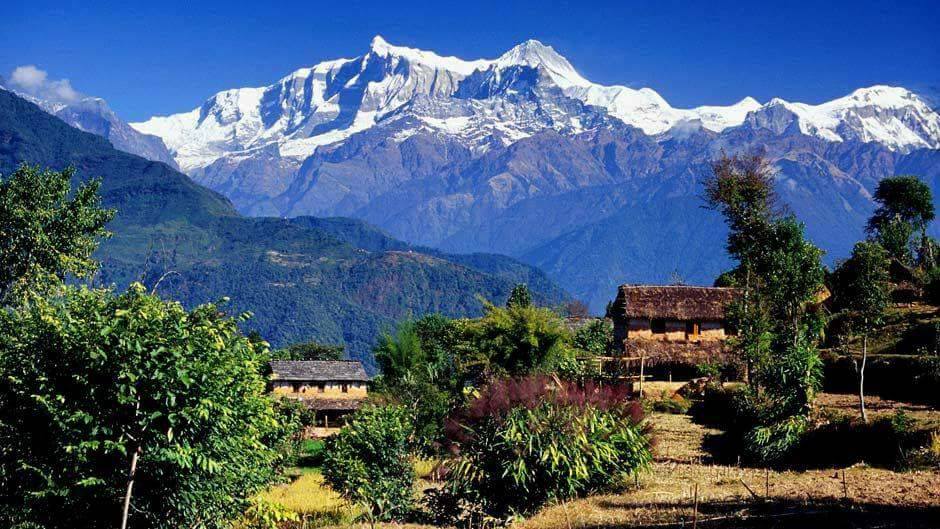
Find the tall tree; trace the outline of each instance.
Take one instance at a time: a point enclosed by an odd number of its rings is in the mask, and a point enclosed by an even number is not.
[[[729,307],[729,316],[738,333],[733,342],[746,365],[747,388],[737,398],[736,406],[747,452],[756,459],[771,460],[780,457],[796,443],[808,423],[808,412],[821,381],[821,363],[816,346],[820,318],[808,317],[808,308],[821,289],[824,273],[821,263],[822,252],[806,240],[803,226],[793,217],[780,217],[773,189],[773,170],[768,161],[759,155],[730,157],[724,156],[712,165],[712,175],[704,182],[707,206],[722,213],[729,228],[727,252],[739,262],[734,271],[722,275],[720,283],[740,286],[744,292],[742,299]]]
[[[724,154],[711,164],[711,174],[704,182],[706,206],[719,212],[724,216],[729,229],[729,234],[726,248],[729,254],[739,261],[743,275],[741,283],[745,288],[750,288],[751,264],[757,252],[757,248],[769,223],[777,216],[777,198],[773,187],[774,169],[767,159],[759,154],[728,156]]]
[[[723,282],[735,284],[744,290],[742,300],[730,307],[733,322],[738,331],[738,344],[745,363],[745,379],[751,383],[750,372],[768,356],[768,345],[766,319],[756,297],[759,293],[755,291],[755,264],[760,255],[759,249],[767,237],[769,226],[777,215],[776,195],[773,186],[774,168],[761,154],[728,156],[724,154],[710,165],[711,173],[704,181],[706,207],[720,212],[724,217],[729,230],[726,251],[738,261],[738,266],[732,271],[723,275]]]
[[[850,258],[841,264],[833,275],[833,282],[836,307],[849,318],[852,328],[858,330],[862,338],[862,360],[858,370],[859,378],[859,408],[862,419],[867,423],[864,388],[867,359],[868,337],[873,328],[881,323],[888,300],[889,280],[887,251],[876,242],[864,241],[856,244]]]
[[[529,307],[532,303],[531,293],[526,284],[520,283],[513,288],[510,294],[506,304],[507,307]]]
[[[921,261],[928,267],[933,265],[932,247],[929,243],[926,233],[927,226],[935,217],[932,195],[929,187],[916,176],[896,176],[880,180],[873,198],[879,205],[867,225],[868,232],[877,237],[888,250],[894,252],[900,251],[898,236],[907,233],[908,239],[912,233],[919,232],[921,240],[919,245]],[[902,258],[905,256],[895,253],[895,257]],[[905,240],[905,248],[910,240]]]
[[[60,172],[43,170],[36,166],[22,165],[11,175],[5,178],[0,175],[0,302],[17,285],[35,284],[44,279],[62,279],[69,275],[87,277],[96,270],[97,264],[91,257],[100,239],[111,235],[103,228],[113,217],[115,211],[102,208],[98,192],[100,181],[93,180],[81,185],[70,195],[70,182],[75,170],[70,168]]]
[[[275,477],[278,455],[274,448],[284,436],[261,374],[267,352],[241,335],[236,320],[227,317],[211,304],[188,311],[177,303],[160,300],[135,283],[125,294],[66,286],[47,296],[30,295],[14,308],[0,313],[0,468],[0,526],[15,527],[26,521],[48,529],[82,527],[175,528],[179,527],[224,528],[243,512],[251,499]]]

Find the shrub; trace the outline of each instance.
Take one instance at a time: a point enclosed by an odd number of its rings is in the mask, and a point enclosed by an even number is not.
[[[452,514],[462,512],[464,522],[470,516],[500,519],[530,512],[549,500],[562,500],[607,487],[625,475],[645,468],[651,460],[649,430],[642,424],[643,412],[639,403],[628,401],[622,390],[588,384],[577,385],[544,376],[531,376],[526,378],[497,380],[489,385],[460,413],[448,422],[447,429],[454,453],[458,455],[452,467],[444,494],[451,502],[436,501],[440,512],[442,503],[451,507]]]
[[[363,506],[370,522],[404,519],[413,509],[415,476],[409,446],[409,439],[413,432],[408,411],[402,407],[396,406],[381,407],[368,405],[356,412],[348,425],[326,443],[323,471],[324,478],[331,487],[344,497]]]
[[[692,404],[689,400],[677,393],[667,391],[663,391],[659,396],[652,395],[648,396],[644,399],[644,406],[650,411],[663,413],[684,414],[688,412]]]

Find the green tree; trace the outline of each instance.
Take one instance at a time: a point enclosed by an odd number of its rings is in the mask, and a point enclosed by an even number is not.
[[[63,279],[68,275],[87,277],[96,270],[97,264],[91,257],[100,239],[110,235],[103,227],[114,217],[114,211],[102,208],[98,192],[100,181],[94,180],[80,186],[70,196],[70,182],[75,172],[71,167],[61,172],[42,170],[37,166],[22,165],[11,175],[5,178],[0,175],[0,302],[4,299],[17,284],[33,284],[44,279]]]
[[[711,177],[705,183],[707,205],[722,213],[729,228],[727,250],[738,262],[737,267],[720,278],[721,284],[737,286],[743,290],[743,297],[728,308],[729,320],[738,333],[731,343],[745,362],[748,386],[735,397],[736,425],[740,430],[748,452],[756,459],[769,460],[780,457],[796,444],[806,427],[809,409],[821,382],[821,362],[815,343],[821,328],[821,317],[808,311],[823,285],[824,271],[821,265],[822,252],[806,240],[803,226],[792,217],[780,217],[775,206],[772,167],[762,156],[723,157],[713,164]]]
[[[529,307],[532,303],[531,293],[526,284],[520,283],[513,288],[507,300],[506,305],[509,308],[518,306],[519,307]]]
[[[740,285],[747,290],[751,289],[752,264],[769,223],[776,217],[776,196],[773,186],[774,171],[772,165],[760,154],[729,156],[723,155],[711,164],[711,174],[704,182],[706,206],[721,213],[725,217],[729,232],[726,249],[730,255],[739,261]]]
[[[738,260],[738,265],[734,270],[725,273],[719,278],[723,284],[732,284],[744,290],[742,299],[730,308],[732,324],[738,329],[738,345],[745,363],[745,378],[750,382],[750,375],[757,363],[767,356],[766,312],[755,299],[756,289],[755,266],[768,235],[770,225],[777,216],[776,195],[773,186],[774,171],[772,166],[761,154],[727,156],[724,154],[710,165],[711,173],[704,181],[706,207],[717,211],[723,215],[729,230],[726,248],[730,256]]]
[[[338,434],[327,440],[323,470],[324,477],[327,483],[344,497],[364,506],[370,523],[377,521],[401,520],[413,510],[415,477],[412,458],[409,448],[412,431],[410,414],[406,409],[396,406],[379,407],[368,405],[357,411],[351,420]]]
[[[567,346],[569,335],[561,319],[550,309],[520,304],[513,304],[504,308],[485,303],[483,317],[470,323],[467,328],[469,341],[473,349],[480,354],[486,365],[485,370],[489,375],[498,374],[521,375],[537,370],[549,370],[571,354]]]
[[[414,443],[417,449],[427,453],[432,453],[439,448],[443,433],[443,425],[446,415],[463,400],[463,389],[466,381],[461,366],[461,351],[465,344],[458,323],[439,314],[431,314],[414,321],[407,320],[400,323],[394,335],[388,334],[383,335],[374,351],[376,360],[382,371],[382,376],[377,380],[374,392],[386,396],[391,402],[403,406],[410,412],[414,426]]]
[[[822,291],[825,274],[821,262],[823,252],[804,238],[804,226],[791,216],[770,223],[761,241],[759,255],[756,259],[756,267],[762,299],[767,303],[770,310],[770,317],[777,322],[778,334],[788,333],[795,344],[801,331],[800,321],[808,304]]]
[[[272,358],[278,360],[298,360],[302,361],[319,360],[342,360],[345,355],[345,347],[342,345],[327,345],[319,343],[315,341],[309,341],[294,344],[282,349],[272,352]]]
[[[857,328],[862,337],[862,358],[859,370],[859,410],[864,422],[868,423],[864,393],[865,371],[867,360],[868,337],[874,327],[881,323],[888,301],[889,292],[888,253],[876,242],[863,241],[856,244],[850,258],[841,264],[833,275],[834,294],[837,308],[845,313],[851,322],[853,328]]]
[[[277,420],[260,371],[268,353],[242,336],[234,319],[226,317],[214,304],[187,311],[177,303],[162,301],[135,283],[124,295],[81,287],[62,287],[46,296],[28,295],[17,307],[0,313],[0,497],[0,526],[16,527],[29,523],[50,529],[118,526],[119,520],[136,528],[225,527],[244,511],[251,498],[275,477],[278,456],[275,448],[288,433]]]
[[[574,348],[594,356],[604,356],[612,345],[613,337],[613,325],[610,320],[602,319],[596,319],[579,328],[574,332],[571,344]]]
[[[896,176],[882,179],[875,190],[874,199],[879,205],[867,225],[868,231],[878,239],[896,258],[904,258],[903,254],[895,253],[901,249],[900,238],[906,231],[909,238],[912,233],[919,232],[921,240],[920,247],[920,258],[926,269],[932,267],[934,256],[929,254],[933,247],[929,244],[925,229],[935,216],[932,195],[929,187],[916,176]],[[904,248],[908,247],[908,240],[904,240]]]

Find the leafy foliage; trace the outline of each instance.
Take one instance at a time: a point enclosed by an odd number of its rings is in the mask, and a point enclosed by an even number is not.
[[[612,345],[613,339],[613,325],[610,320],[602,319],[596,319],[579,328],[574,332],[571,343],[572,347],[587,354],[598,356],[606,354]]]
[[[383,370],[376,386],[376,393],[383,394],[393,402],[408,409],[415,427],[414,445],[423,452],[431,453],[438,449],[442,440],[444,418],[463,398],[464,380],[457,355],[462,345],[461,331],[457,323],[440,315],[428,315],[416,321],[406,320],[400,324],[395,335],[384,334],[375,350],[375,358]]]
[[[323,469],[325,481],[345,498],[363,505],[371,522],[378,521],[401,520],[413,510],[415,476],[408,442],[412,434],[411,417],[405,408],[394,406],[380,407],[369,405],[357,411],[348,425],[327,441]]]
[[[611,387],[562,383],[545,376],[534,376],[520,379],[501,379],[490,384],[460,413],[448,423],[448,433],[458,456],[449,474],[446,492],[455,504],[464,503],[487,517],[502,519],[512,515],[532,512],[549,500],[562,500],[608,487],[626,474],[641,471],[651,461],[649,432],[642,424],[642,408]]]
[[[485,365],[485,373],[496,374],[523,375],[536,370],[549,370],[565,358],[570,357],[570,351],[567,346],[568,334],[561,319],[551,309],[519,304],[511,304],[504,308],[485,303],[483,317],[468,324],[467,332],[474,351],[481,356],[481,360]]]
[[[131,461],[140,456],[134,476],[130,526],[140,528],[196,526],[205,528],[224,527],[247,507],[250,498],[276,476],[279,457],[275,447],[288,435],[265,392],[265,380],[261,373],[267,351],[240,335],[235,321],[210,304],[188,312],[176,302],[165,302],[134,284],[126,294],[66,286],[48,298],[31,296],[19,307],[0,314],[0,431],[0,519],[6,527],[31,522],[47,528],[100,527],[117,523]]]
[[[706,199],[710,207],[722,212],[729,227],[728,252],[739,261],[736,269],[720,278],[721,284],[733,284],[743,289],[743,296],[729,308],[729,318],[738,335],[732,342],[746,364],[750,383],[734,400],[735,425],[741,434],[748,454],[755,460],[770,461],[780,458],[797,444],[804,431],[810,406],[821,385],[822,365],[815,343],[821,332],[821,317],[810,308],[823,287],[824,271],[821,264],[822,251],[806,240],[803,225],[791,216],[780,217],[775,208],[770,165],[760,155],[742,157],[723,157],[713,164],[713,174],[706,182]]]
[[[911,235],[915,232],[921,233],[920,259],[928,268],[934,265],[935,256],[931,255],[932,246],[926,235],[926,227],[935,217],[932,194],[929,187],[915,176],[897,176],[883,179],[879,182],[873,198],[879,205],[867,224],[867,230],[895,257],[904,262],[910,262]]]
[[[863,332],[868,332],[871,326],[879,324],[889,300],[888,252],[876,242],[864,241],[856,244],[850,258],[841,264],[834,272],[832,279],[835,307],[839,310],[848,312],[856,322],[864,325]]]
[[[92,259],[92,254],[97,247],[99,239],[110,236],[103,226],[114,217],[114,211],[101,208],[101,198],[98,192],[101,182],[93,180],[83,184],[70,197],[70,183],[75,171],[71,167],[60,172],[45,170],[24,164],[6,178],[0,177],[0,301],[16,283],[35,285],[36,281],[49,276],[63,280],[68,275],[87,277],[97,269],[97,262]]]

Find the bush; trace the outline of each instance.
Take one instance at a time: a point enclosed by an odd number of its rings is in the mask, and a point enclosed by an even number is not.
[[[331,487],[348,500],[361,504],[365,509],[370,522],[380,521],[403,520],[413,509],[415,476],[409,446],[409,439],[413,432],[408,411],[402,407],[396,406],[379,407],[368,405],[356,412],[347,426],[326,442],[323,471],[324,478]]]
[[[690,401],[678,393],[664,391],[658,396],[650,395],[644,399],[644,405],[647,410],[655,412],[678,414],[684,414],[688,412],[692,405]]]
[[[456,458],[452,466],[444,496],[449,502],[437,499],[438,512],[446,512],[442,505],[450,507],[452,522],[469,521],[469,517],[487,517],[504,520],[511,516],[531,512],[549,500],[561,500],[608,487],[627,474],[636,472],[646,467],[651,460],[649,430],[642,424],[643,412],[639,403],[627,401],[623,391],[591,384],[577,385],[563,382],[544,376],[531,376],[526,378],[499,380],[488,385],[463,411],[448,422],[447,429]]]

